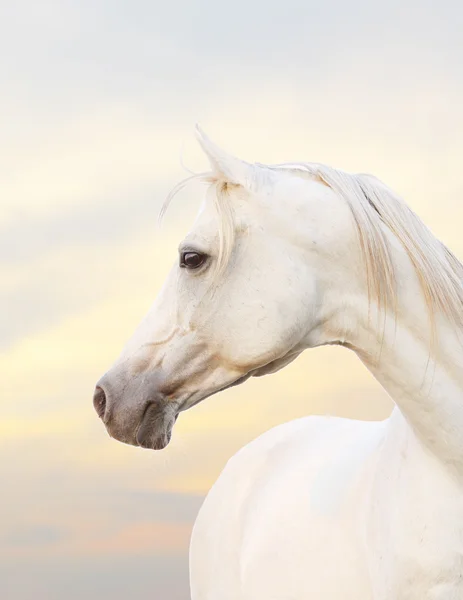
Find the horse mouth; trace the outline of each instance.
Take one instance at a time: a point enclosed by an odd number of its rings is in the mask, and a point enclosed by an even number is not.
[[[143,448],[155,450],[162,450],[168,445],[171,439],[173,426],[178,417],[178,413],[173,413],[160,408],[156,403],[150,403],[145,410],[136,434],[136,441],[138,445]]]

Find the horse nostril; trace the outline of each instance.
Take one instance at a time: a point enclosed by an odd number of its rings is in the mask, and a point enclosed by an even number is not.
[[[94,393],[93,402],[94,407],[99,417],[103,419],[105,413],[106,405],[106,395],[104,391],[101,387],[97,386]]]

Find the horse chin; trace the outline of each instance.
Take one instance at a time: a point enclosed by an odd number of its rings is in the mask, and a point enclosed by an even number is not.
[[[277,372],[289,364],[299,356],[302,351],[296,351],[290,352],[279,358],[274,360],[267,364],[261,367],[256,369],[252,372],[252,376],[259,377]]]
[[[246,373],[246,374],[226,384],[215,387],[207,392],[199,390],[188,396],[180,403],[178,405],[178,412],[183,412],[188,410],[212,396],[232,387],[239,385],[252,376],[252,373]]]
[[[164,411],[160,411],[158,406],[153,403],[148,406],[143,416],[136,435],[136,441],[137,445],[143,448],[154,450],[162,450],[168,445],[171,439],[173,426],[179,414],[169,415]]]

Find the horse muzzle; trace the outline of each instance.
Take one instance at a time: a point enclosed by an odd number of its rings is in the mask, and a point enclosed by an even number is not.
[[[103,422],[110,436],[121,442],[140,447],[157,450],[165,448],[171,440],[172,430],[178,415],[178,403],[169,396],[161,391],[157,377],[146,373],[141,376],[130,377],[122,372],[112,373],[110,371],[97,382],[93,400],[94,407],[98,415]]]

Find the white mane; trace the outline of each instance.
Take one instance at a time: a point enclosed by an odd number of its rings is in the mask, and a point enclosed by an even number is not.
[[[386,308],[390,302],[395,308],[396,300],[396,292],[394,270],[386,237],[380,223],[385,224],[401,243],[415,268],[432,320],[437,312],[442,312],[453,325],[463,329],[463,265],[447,247],[437,239],[421,220],[408,206],[405,201],[374,176],[363,174],[350,174],[324,165],[309,163],[311,164],[279,165],[277,169],[289,169],[296,174],[317,178],[337,192],[348,203],[357,226],[361,247],[364,255],[370,296],[381,307]]]
[[[290,172],[297,176],[317,179],[337,192],[349,205],[357,227],[359,239],[365,262],[369,298],[377,303],[380,310],[391,308],[395,312],[397,298],[394,268],[389,246],[382,224],[386,225],[402,244],[416,270],[430,315],[433,332],[435,315],[440,312],[457,328],[463,329],[463,265],[446,246],[439,241],[402,199],[374,176],[363,174],[352,174],[318,163],[290,163],[277,165],[258,165],[258,170],[265,170]],[[161,219],[173,197],[192,180],[199,180],[215,186],[217,193],[213,195],[219,222],[219,239],[220,247],[217,271],[223,272],[232,251],[234,238],[233,211],[230,191],[234,186],[213,173],[208,172],[191,176],[178,184],[169,195],[161,211]]]

